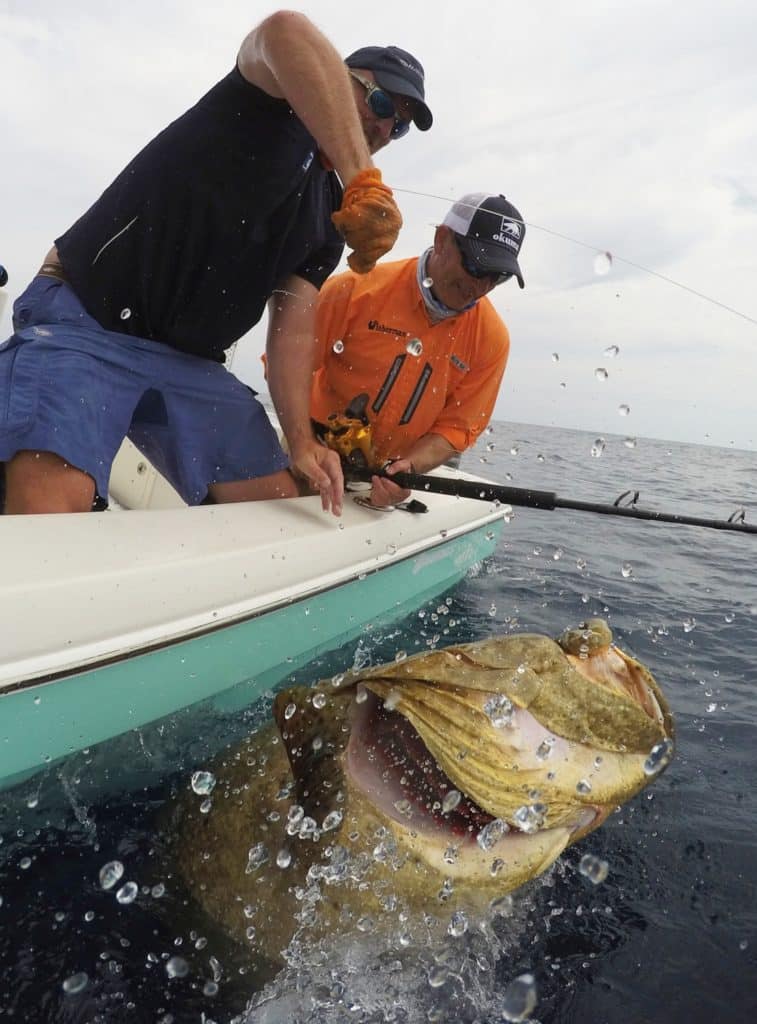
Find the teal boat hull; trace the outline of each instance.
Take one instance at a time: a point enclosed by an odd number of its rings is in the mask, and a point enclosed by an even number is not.
[[[503,524],[501,519],[430,546],[420,552],[259,614],[204,630],[195,635],[43,681],[2,692],[0,696],[0,789],[11,787],[72,754],[175,713],[209,699],[223,710],[236,710],[254,703],[264,692],[313,659],[358,636],[370,624],[394,622],[449,588],[494,551]]]

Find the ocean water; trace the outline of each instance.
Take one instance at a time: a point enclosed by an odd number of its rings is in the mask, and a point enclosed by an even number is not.
[[[307,1022],[311,1024],[448,1021],[493,1024],[505,1019],[507,986],[524,972],[533,974],[537,999],[531,1021],[596,1024],[734,1021],[750,1024],[757,1018],[757,775],[754,738],[757,721],[757,537],[561,510],[551,512],[517,508],[493,557],[448,593],[393,626],[376,628],[296,674],[299,683],[324,677],[350,666],[390,660],[395,653],[522,630],[555,634],[591,615],[606,617],[620,643],[649,667],[667,694],[677,725],[677,755],[667,771],[649,788],[563,857],[547,875],[515,894],[513,908],[487,932],[453,938],[442,948],[417,950],[405,955],[367,943],[335,944],[326,962],[303,955],[266,988],[242,953],[199,917],[166,866],[167,804],[214,749],[245,734],[266,715],[267,700],[230,720],[196,709],[86,752],[0,799],[0,1020],[32,1022]],[[639,506],[722,519],[741,507],[757,523],[757,453],[497,423],[462,465],[501,483],[553,491],[561,497],[609,504],[624,490],[640,490]],[[100,867],[117,857],[138,889],[134,901],[121,904],[98,884]],[[609,862],[608,877],[596,887],[578,873],[578,861],[588,851]],[[166,969],[179,956],[188,970]]]

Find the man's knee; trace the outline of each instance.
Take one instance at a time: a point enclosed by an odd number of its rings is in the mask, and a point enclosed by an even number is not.
[[[61,457],[49,452],[21,451],[5,464],[5,495],[4,514],[32,514],[86,512],[91,510],[95,492],[94,482],[89,475],[65,462]]]

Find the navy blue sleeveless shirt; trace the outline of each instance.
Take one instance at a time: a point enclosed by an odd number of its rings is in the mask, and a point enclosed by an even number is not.
[[[152,140],[120,174],[91,208],[55,242],[65,273],[85,308],[104,328],[154,340],[195,355],[223,361],[223,351],[260,320],[269,296],[293,273],[319,287],[338,263],[344,245],[330,218],[340,205],[342,193],[336,174],[322,168],[315,141],[284,100],[276,99],[246,81],[236,67],[195,105]]]

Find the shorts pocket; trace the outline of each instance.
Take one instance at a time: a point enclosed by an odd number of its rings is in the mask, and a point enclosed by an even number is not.
[[[32,345],[29,341],[18,340],[15,345],[12,341],[0,353],[0,426],[13,431],[27,427],[32,421],[37,413],[40,373],[44,362],[44,357],[38,351],[32,351]]]

